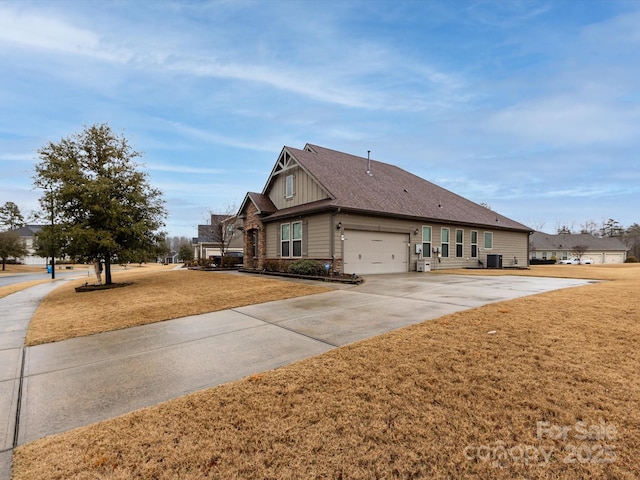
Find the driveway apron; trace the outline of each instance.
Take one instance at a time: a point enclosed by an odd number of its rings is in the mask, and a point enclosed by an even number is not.
[[[487,277],[456,275],[413,274],[369,276],[361,286],[348,288],[342,287],[326,293],[238,308],[26,348],[22,402],[18,443],[23,444],[39,438],[109,418],[205,388],[214,386],[320,354],[339,346],[454,312],[495,302],[562,288],[584,285],[588,281],[580,280],[511,276]],[[14,392],[18,367],[16,361],[5,374],[8,387]],[[12,358],[20,356],[19,346],[5,354]],[[15,394],[1,400],[12,405]]]

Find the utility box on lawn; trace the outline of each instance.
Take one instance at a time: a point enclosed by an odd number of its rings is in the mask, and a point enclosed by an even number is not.
[[[430,261],[428,260],[418,260],[416,266],[416,271],[419,272],[428,272],[431,270]]]

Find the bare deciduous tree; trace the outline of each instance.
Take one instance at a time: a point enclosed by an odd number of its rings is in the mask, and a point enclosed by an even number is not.
[[[572,249],[572,253],[571,251],[572,256],[576,257],[581,264],[581,260],[582,256],[587,252],[588,246],[584,245],[575,245]]]
[[[559,224],[556,225],[556,230],[557,234],[571,234],[573,229],[573,223],[571,223],[571,226],[564,224],[561,225]]]
[[[581,228],[580,233],[584,233],[589,234],[593,236],[597,236],[599,230],[596,222],[595,221],[590,219],[581,224]]]
[[[237,237],[239,233],[238,225],[238,219],[236,215],[237,210],[237,206],[226,204],[223,208],[221,213],[214,213],[209,210],[209,220],[206,227],[207,235],[214,244],[218,245],[220,250],[221,266],[224,266],[225,260],[232,240]]]

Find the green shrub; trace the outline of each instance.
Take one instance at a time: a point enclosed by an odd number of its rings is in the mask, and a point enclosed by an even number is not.
[[[625,263],[637,263],[638,261],[638,259],[634,256],[629,256],[625,261]]]
[[[319,276],[326,275],[326,271],[323,265],[316,261],[312,260],[300,260],[294,262],[289,265],[289,272],[294,274],[303,275]]]

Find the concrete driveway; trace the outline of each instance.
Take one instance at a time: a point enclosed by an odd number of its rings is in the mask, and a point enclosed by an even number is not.
[[[272,302],[168,321],[23,349],[26,328],[39,302],[56,284],[44,284],[0,299],[0,479],[10,477],[12,446],[125,413],[194,391],[232,381],[251,374],[275,368],[328,351],[339,346],[450,313],[491,303],[552,290],[583,285],[589,281],[512,276],[491,277],[418,274],[370,275],[361,286],[333,285],[333,291],[311,296]],[[21,376],[22,355],[25,369]]]
[[[198,390],[241,378],[251,374],[275,368],[328,351],[339,346],[446,314],[490,303],[562,288],[584,285],[588,281],[514,276],[491,277],[417,274],[405,274],[370,276],[364,284],[356,287],[337,286],[334,291],[311,296],[272,302],[168,321],[49,344],[26,348],[22,402],[19,427],[18,443],[23,444],[39,438],[112,417]]]

